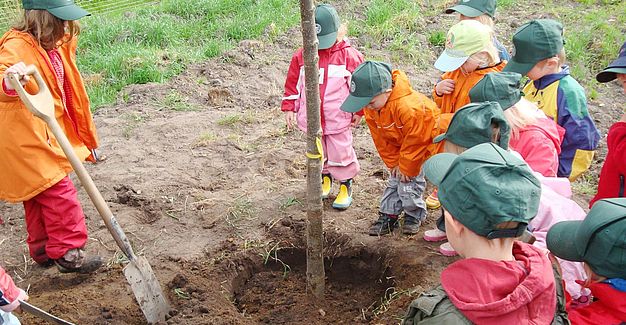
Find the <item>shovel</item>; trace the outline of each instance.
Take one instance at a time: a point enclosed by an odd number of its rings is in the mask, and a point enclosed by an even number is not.
[[[54,324],[65,325],[77,325],[75,324],[55,316],[39,308],[34,306],[31,304],[24,301],[19,301],[20,305],[20,308],[24,311],[41,318],[49,322]]]
[[[148,322],[153,323],[164,321],[170,310],[170,306],[152,269],[145,257],[135,255],[129,241],[91,178],[82,163],[73,150],[72,146],[55,118],[55,110],[53,98],[45,82],[36,67],[32,65],[27,67],[27,75],[33,75],[40,91],[36,94],[32,95],[26,92],[20,82],[17,74],[9,74],[9,81],[29,111],[39,118],[45,121],[60,145],[90,198],[116,242],[129,261],[124,270],[125,277],[130,285],[137,301]]]

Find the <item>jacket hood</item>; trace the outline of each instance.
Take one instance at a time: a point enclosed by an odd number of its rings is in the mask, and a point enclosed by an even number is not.
[[[506,324],[510,320],[517,322],[529,324],[549,324],[554,316],[556,301],[556,294],[552,266],[546,255],[540,249],[527,244],[515,242],[513,248],[514,261],[503,261],[497,262],[483,259],[471,258],[458,261],[452,264],[442,272],[441,278],[443,287],[452,302],[468,319],[477,324]]]
[[[406,96],[410,95],[413,91],[411,86],[407,75],[403,71],[399,70],[392,70],[392,82],[393,86],[392,91],[388,100],[390,102]]]
[[[521,132],[532,131],[536,131],[541,133],[545,135],[554,145],[557,151],[557,155],[561,153],[561,146],[565,133],[565,129],[557,124],[552,120],[546,117],[547,118],[537,118],[536,124],[530,125],[519,131]]]
[[[562,67],[562,71],[558,73],[546,75],[541,78],[537,80],[533,81],[533,83],[536,89],[540,90],[545,88],[551,84],[569,75],[570,75],[570,71],[569,67],[565,65],[565,66]]]
[[[0,44],[3,44],[8,41],[14,39],[18,39],[23,41],[35,48],[39,47],[37,42],[35,40],[29,33],[20,31],[13,29],[11,29],[5,33],[0,40]]]
[[[339,51],[352,46],[347,38],[344,38],[343,40],[336,42],[333,46],[328,49],[327,50],[327,51],[334,52]],[[323,51],[325,50],[320,50]]]

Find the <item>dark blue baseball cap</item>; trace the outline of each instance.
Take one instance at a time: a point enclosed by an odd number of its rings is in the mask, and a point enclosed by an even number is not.
[[[626,74],[626,41],[622,46],[618,54],[618,58],[609,64],[607,68],[606,68],[601,72],[596,75],[596,80],[601,83],[609,82],[616,79],[618,74]]]

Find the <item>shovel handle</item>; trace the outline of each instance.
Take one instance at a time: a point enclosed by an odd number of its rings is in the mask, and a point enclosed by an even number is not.
[[[54,101],[46,84],[35,66],[28,66],[28,74],[34,75],[40,91],[34,95],[28,94],[22,86],[17,75],[13,74],[9,76],[10,81],[16,90],[19,96],[29,110],[36,116],[45,121],[58,142],[88,195],[102,218],[106,226],[120,248],[123,251],[130,261],[135,261],[136,257],[131,246],[130,242],[111,211],[108,205],[95,185],[81,161],[76,154],[65,133],[60,126],[54,115]]]

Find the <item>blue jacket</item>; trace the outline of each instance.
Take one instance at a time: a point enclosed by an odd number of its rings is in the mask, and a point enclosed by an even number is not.
[[[584,90],[580,84],[570,76],[568,67],[564,66],[562,71],[558,73],[547,75],[537,80],[528,83],[524,89],[525,98],[536,103],[538,107],[542,109],[547,116],[555,120],[559,125],[565,129],[565,134],[561,146],[561,153],[559,157],[559,168],[557,173],[559,177],[567,177],[573,181],[589,168],[593,159],[594,151],[597,147],[600,139],[600,134],[587,109],[587,102]]]

